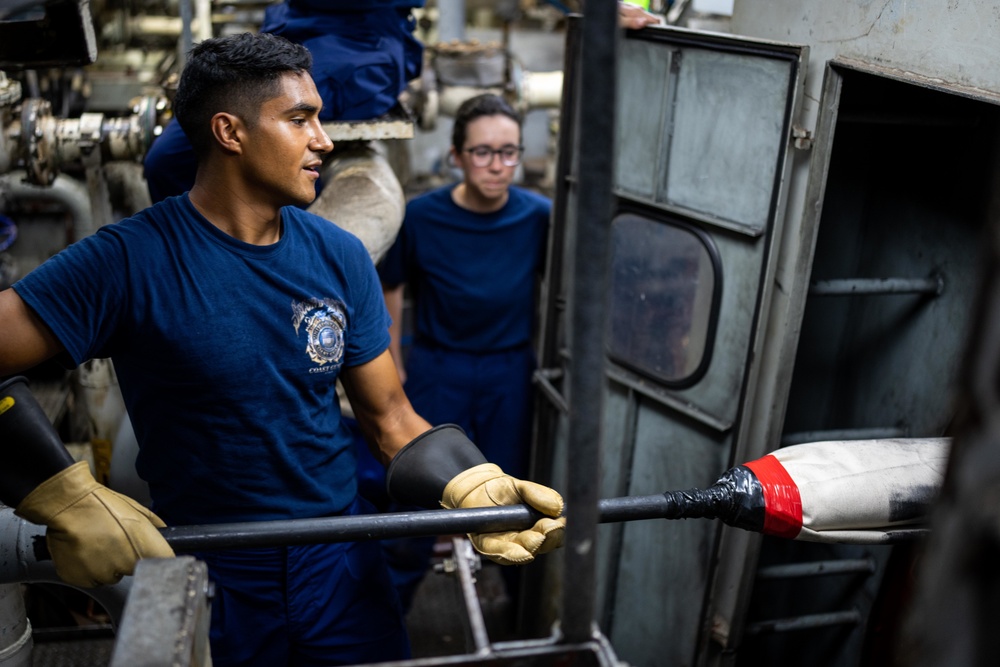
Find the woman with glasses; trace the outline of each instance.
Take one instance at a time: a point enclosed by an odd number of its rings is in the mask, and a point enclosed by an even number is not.
[[[536,287],[543,265],[551,205],[546,197],[512,185],[522,154],[521,118],[503,98],[488,93],[466,100],[455,114],[450,157],[463,173],[461,181],[411,199],[399,235],[378,268],[392,321],[390,347],[407,394],[418,413],[434,423],[455,423],[462,427],[489,460],[515,476],[527,474],[532,406],[531,377],[536,364],[532,341],[536,310]],[[404,364],[401,353],[403,289],[407,284],[413,304],[412,341]]]

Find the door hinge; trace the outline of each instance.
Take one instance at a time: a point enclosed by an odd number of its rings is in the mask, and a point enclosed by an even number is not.
[[[796,125],[793,125],[792,134],[795,148],[803,150],[807,150],[811,149],[813,140],[812,137],[812,132]]]

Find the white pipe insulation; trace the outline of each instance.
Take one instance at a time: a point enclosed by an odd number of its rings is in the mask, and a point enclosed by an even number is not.
[[[405,210],[405,197],[399,180],[383,154],[375,144],[363,143],[336,153],[322,171],[323,189],[308,210],[330,221],[358,237],[363,243],[373,261],[377,263],[393,243],[401,226]]]
[[[520,80],[520,102],[529,109],[550,108],[560,108],[564,75],[562,71],[535,72],[530,71],[523,71]]]

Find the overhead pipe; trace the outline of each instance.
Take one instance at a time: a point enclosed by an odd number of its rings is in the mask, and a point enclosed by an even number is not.
[[[560,108],[563,80],[563,71],[547,72],[520,71],[514,85],[516,94],[515,103],[519,109],[527,110]],[[446,116],[455,116],[460,106],[470,98],[486,93],[503,96],[505,92],[503,86],[487,87],[480,87],[468,85],[442,85],[438,93],[438,112]]]

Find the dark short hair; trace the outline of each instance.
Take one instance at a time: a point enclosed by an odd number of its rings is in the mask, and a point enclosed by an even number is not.
[[[212,141],[210,122],[212,117],[219,112],[233,113],[252,127],[257,120],[261,105],[278,94],[280,77],[289,73],[300,74],[308,72],[312,64],[312,56],[305,47],[269,33],[243,33],[203,40],[193,48],[182,72],[172,106],[174,114],[199,157],[205,155]]]
[[[471,98],[462,103],[456,113],[452,133],[452,145],[457,150],[461,150],[464,146],[467,134],[467,127],[470,122],[480,117],[498,115],[504,115],[515,121],[520,129],[522,122],[521,117],[506,100],[496,94],[482,94]]]

